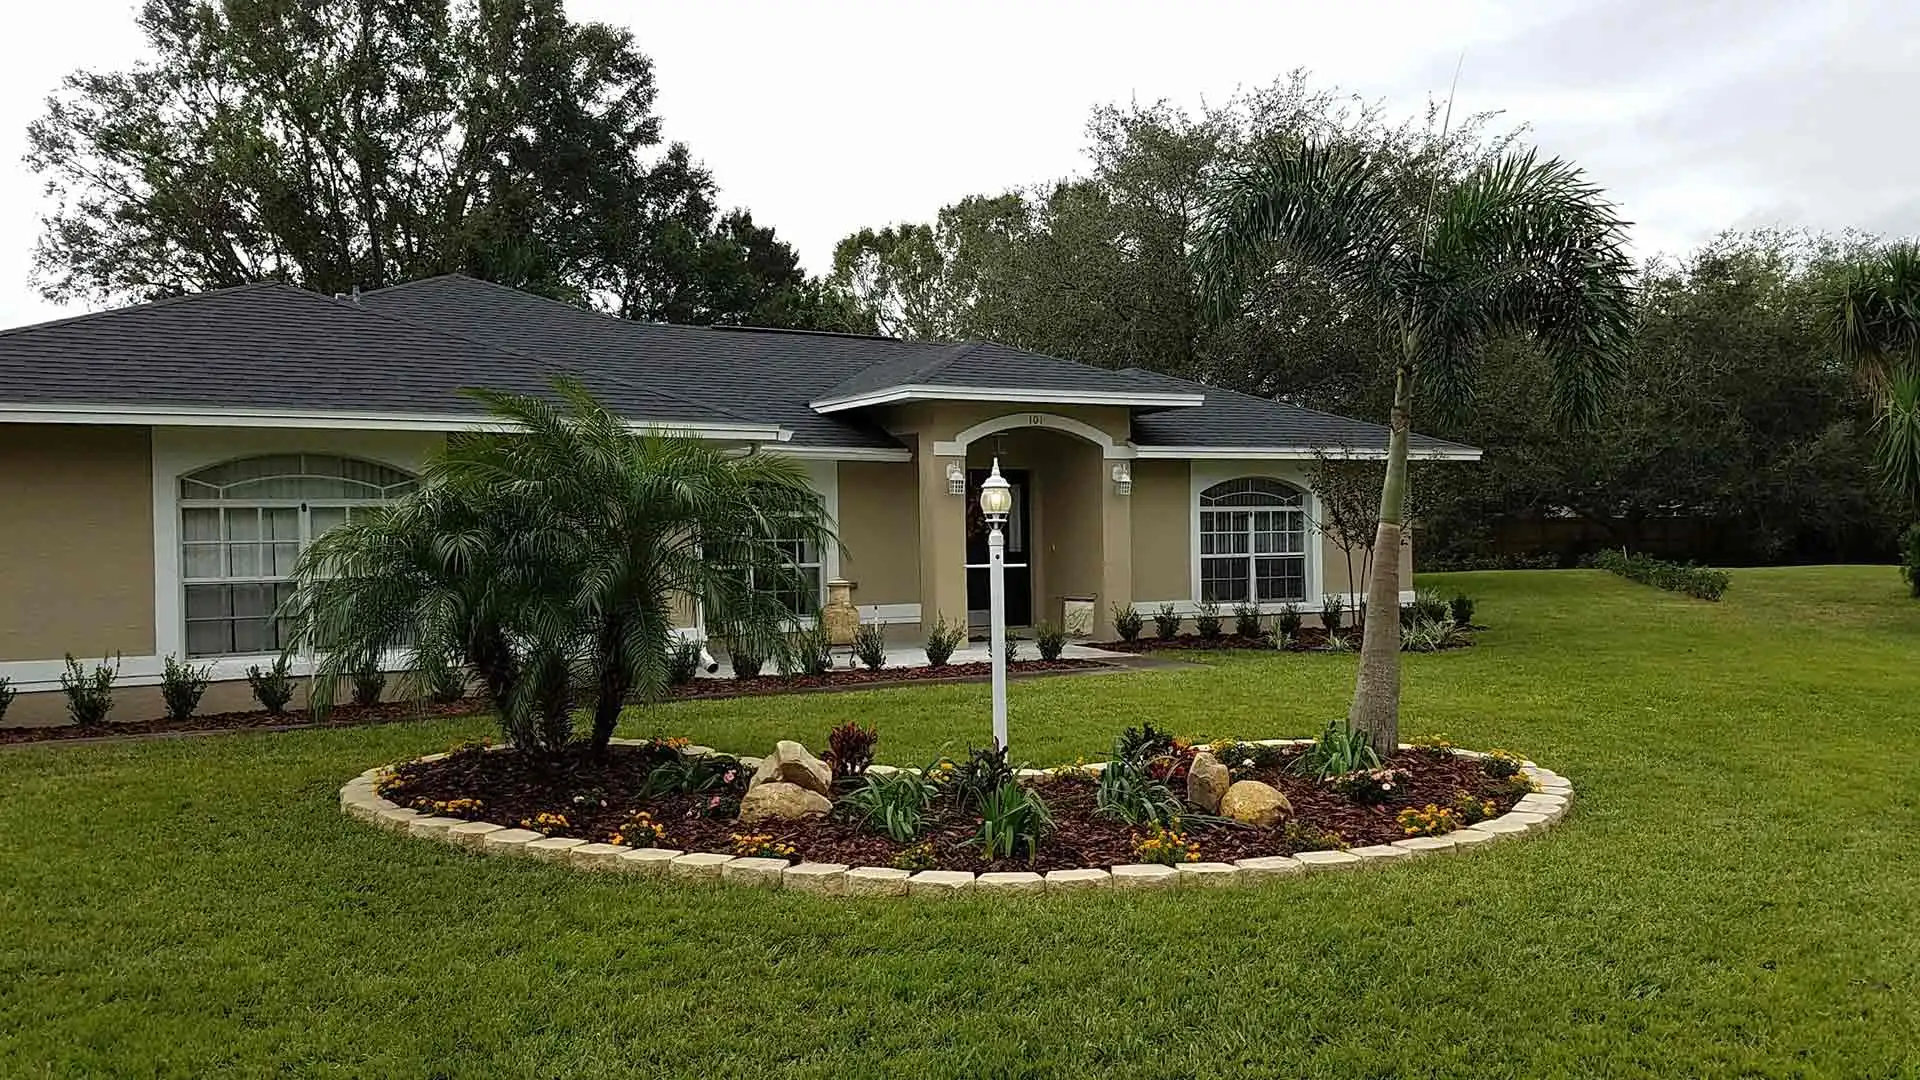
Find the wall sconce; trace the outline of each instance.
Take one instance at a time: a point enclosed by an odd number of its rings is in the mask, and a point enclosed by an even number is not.
[[[950,496],[964,496],[966,492],[966,475],[964,466],[957,462],[949,462],[946,467],[947,492]]]
[[[1129,496],[1131,491],[1132,481],[1129,466],[1124,462],[1113,465],[1111,472],[1115,494],[1121,496]]]

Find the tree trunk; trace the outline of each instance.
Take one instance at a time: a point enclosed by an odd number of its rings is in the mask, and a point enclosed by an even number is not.
[[[1411,405],[1411,370],[1404,362],[1396,371],[1395,393],[1390,419],[1390,438],[1378,523],[1369,571],[1362,645],[1349,723],[1354,730],[1364,731],[1377,755],[1383,759],[1397,749],[1400,688],[1399,550],[1401,545],[1408,469],[1408,435]]]

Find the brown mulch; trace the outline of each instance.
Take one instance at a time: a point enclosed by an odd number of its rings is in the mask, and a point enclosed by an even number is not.
[[[1143,636],[1131,641],[1115,641],[1091,643],[1090,647],[1120,653],[1148,653],[1162,651],[1222,651],[1245,650],[1274,651],[1273,639],[1265,633],[1256,637],[1228,633],[1211,639],[1194,634],[1184,634],[1171,638]],[[1290,640],[1286,651],[1295,652],[1321,651],[1327,647],[1328,635],[1324,628],[1308,627],[1302,629]],[[1358,630],[1348,629],[1340,632],[1340,636],[1356,650],[1360,644]],[[1470,636],[1462,635],[1456,643],[1444,647],[1443,651],[1469,647],[1473,644]]]
[[[742,768],[723,792],[643,798],[641,788],[660,754],[647,748],[615,745],[599,758],[583,751],[543,760],[511,752],[462,751],[437,762],[401,766],[386,797],[404,806],[457,799],[480,799],[480,808],[448,815],[517,826],[541,813],[564,814],[568,824],[539,830],[604,842],[637,810],[646,810],[666,831],[664,847],[732,854],[735,833],[761,832],[795,848],[794,860],[887,866],[906,845],[864,830],[840,810],[821,822],[767,823],[750,830],[734,821],[749,775]],[[1058,869],[1108,866],[1137,861],[1135,830],[1095,815],[1095,782],[1083,777],[1059,777],[1036,782],[1056,824],[1033,859],[983,863],[968,843],[980,820],[943,797],[931,809],[921,837],[932,841],[938,868],[973,870]],[[1254,775],[1285,792],[1300,823],[1336,832],[1350,847],[1386,843],[1406,837],[1394,818],[1406,806],[1449,805],[1462,790],[1493,800],[1497,814],[1511,808],[1520,795],[1498,793],[1475,759],[1401,752],[1387,763],[1409,773],[1396,797],[1382,805],[1358,805],[1320,782],[1287,773],[1284,762]],[[1289,855],[1300,849],[1284,828],[1214,826],[1189,820],[1187,832],[1207,861],[1224,861],[1264,855]]]
[[[182,722],[167,718],[109,723],[85,728],[71,723],[65,725],[0,728],[0,745],[65,740],[147,736],[203,732],[301,728],[329,728],[352,727],[408,720],[462,716],[486,711],[490,706],[481,699],[466,699],[449,703],[389,702],[366,706],[344,703],[335,704],[321,720],[305,709],[289,709],[277,715],[263,710],[196,715]]]

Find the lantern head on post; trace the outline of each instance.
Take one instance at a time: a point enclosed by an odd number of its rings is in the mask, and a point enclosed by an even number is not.
[[[979,499],[980,510],[986,519],[994,523],[1005,522],[1012,509],[1013,497],[1010,484],[999,472],[997,457],[993,463],[990,475],[982,482]]]

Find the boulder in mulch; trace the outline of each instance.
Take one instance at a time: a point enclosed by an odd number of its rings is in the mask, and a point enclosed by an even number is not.
[[[792,821],[823,818],[831,811],[831,803],[825,796],[794,784],[776,781],[758,784],[741,801],[738,821],[743,825],[755,825],[768,821]]]
[[[778,782],[796,785],[824,796],[830,795],[832,776],[830,767],[814,756],[801,743],[791,740],[780,740],[773,752],[762,759],[750,783],[750,790],[763,784]]]
[[[1275,787],[1260,781],[1242,780],[1233,783],[1227,790],[1220,804],[1219,813],[1240,823],[1263,827],[1274,827],[1292,812],[1291,804],[1285,795]]]
[[[1215,814],[1219,812],[1222,800],[1232,783],[1230,771],[1209,752],[1201,751],[1192,760],[1187,777],[1186,792],[1187,801],[1196,808],[1208,814]]]

